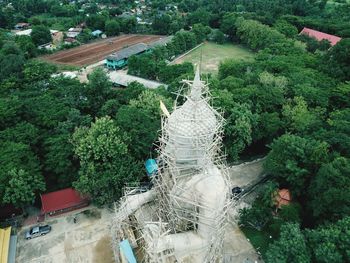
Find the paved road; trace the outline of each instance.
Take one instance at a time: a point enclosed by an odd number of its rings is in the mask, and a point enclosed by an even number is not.
[[[243,198],[229,210],[230,219],[230,223],[227,225],[225,234],[224,249],[225,253],[224,262],[231,263],[231,262],[238,263],[248,263],[263,262],[251,244],[247,239],[236,223],[236,219],[239,209],[248,206],[250,202],[254,199],[254,193],[247,199]],[[236,186],[245,187],[255,183],[264,177],[262,164],[263,166],[264,159],[259,159],[259,160],[230,167],[228,171],[230,180],[231,186]]]
[[[167,87],[167,85],[162,83],[142,78],[130,75],[129,75],[124,71],[119,70],[117,71],[109,71],[107,74],[111,81],[117,84],[124,86],[128,86],[129,83],[136,81],[142,84],[147,88],[151,89],[155,89],[161,86],[163,86]]]

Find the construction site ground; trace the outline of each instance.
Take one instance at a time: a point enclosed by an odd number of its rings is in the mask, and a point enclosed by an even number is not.
[[[24,239],[25,232],[31,227],[24,227],[18,234],[17,252],[16,263],[37,263],[114,263],[111,242],[111,234],[110,230],[112,222],[112,213],[106,209],[100,209],[93,207],[89,207],[83,210],[76,211],[53,218],[48,218],[44,224],[48,224],[52,226],[51,232],[46,235],[29,240]],[[240,208],[249,205],[254,199],[254,191],[249,196],[242,198],[243,199],[229,210],[230,219],[225,231],[224,252],[225,250],[224,262],[254,263],[262,261],[248,240],[238,226],[235,219]],[[245,187],[255,183],[263,177],[262,160],[256,161],[235,166],[229,167],[230,182],[231,186],[238,186]],[[78,218],[75,224],[73,218]]]
[[[85,44],[75,48],[70,49],[57,52],[51,55],[42,57],[45,60],[54,63],[59,64],[63,64],[77,66],[86,66],[98,62],[102,60],[107,56],[126,47],[136,44],[141,43],[147,44],[159,40],[165,36],[153,35],[147,35],[127,34],[119,36],[115,37],[97,41],[89,44]]]
[[[17,253],[16,262],[21,263],[110,263],[114,262],[111,244],[110,229],[112,214],[106,209],[100,209],[93,207],[88,207],[87,209],[62,215],[59,217],[49,219],[43,224],[48,224],[52,226],[51,232],[44,236],[41,236],[27,241],[24,236],[29,227],[22,229],[18,234]],[[77,222],[73,223],[76,216]]]

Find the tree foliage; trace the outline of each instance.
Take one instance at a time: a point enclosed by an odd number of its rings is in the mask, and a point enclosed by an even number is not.
[[[3,203],[9,203],[13,204],[17,207],[23,207],[34,202],[35,198],[35,193],[39,192],[43,192],[45,189],[45,184],[42,177],[36,176],[25,171],[26,170],[14,168],[8,172],[8,177],[9,179],[8,186],[5,191],[3,199]]]
[[[52,41],[52,37],[49,28],[43,25],[36,25],[38,26],[34,26],[32,30],[31,35],[32,40],[37,46],[48,43]]]
[[[333,262],[335,263],[348,262],[350,259],[349,249],[350,245],[350,237],[349,233],[350,229],[350,217],[348,216],[336,222],[336,223],[324,225],[312,230],[306,230],[305,234],[312,256],[313,262],[329,263]]]
[[[350,172],[350,159],[339,157],[327,164],[323,164],[317,174],[312,181],[310,185],[309,193],[311,201],[310,205],[314,215],[317,218],[332,220],[337,220],[350,215],[350,194],[348,190],[350,186],[350,180],[349,176]]]
[[[122,188],[126,182],[131,182],[137,180],[140,169],[139,165],[129,155],[129,151],[126,143],[130,140],[126,134],[122,132],[113,120],[108,117],[103,117],[93,122],[90,128],[83,127],[76,130],[73,135],[72,142],[74,146],[74,151],[80,161],[79,179],[73,185],[81,192],[90,195],[96,203],[100,205],[114,201],[122,195]]]
[[[271,146],[271,150],[266,159],[265,166],[266,171],[272,175],[277,180],[281,182],[281,184],[291,188],[292,192],[299,195],[305,192],[309,181],[324,161],[327,161],[328,150],[328,146],[326,143],[310,139],[303,138],[295,135],[287,134],[280,137],[273,142]]]
[[[273,263],[274,262],[279,263],[283,262],[285,263],[289,262],[294,263],[306,263],[311,262],[311,258],[307,247],[305,238],[302,233],[300,229],[298,224],[294,223],[285,223],[281,228],[280,238],[276,241],[271,244],[266,254],[267,262]]]

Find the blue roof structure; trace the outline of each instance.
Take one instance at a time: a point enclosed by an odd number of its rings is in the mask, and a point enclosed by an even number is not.
[[[96,30],[90,33],[94,36],[98,36],[102,34],[103,32],[100,30]]]
[[[128,240],[129,239],[122,240],[119,244],[120,249],[128,263],[137,263],[136,259],[133,252],[132,248]]]
[[[146,170],[148,175],[151,176],[157,173],[158,169],[158,166],[155,160],[153,159],[148,159],[145,163]]]

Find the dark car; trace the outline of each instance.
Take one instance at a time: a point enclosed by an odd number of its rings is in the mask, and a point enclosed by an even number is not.
[[[245,190],[240,187],[236,186],[237,187],[233,187],[231,192],[232,194],[232,198],[237,199],[238,199],[238,198],[243,192]]]
[[[30,230],[25,233],[25,238],[27,239],[31,239],[40,236],[45,235],[51,231],[51,226],[47,225],[43,226],[35,226],[30,229]]]

